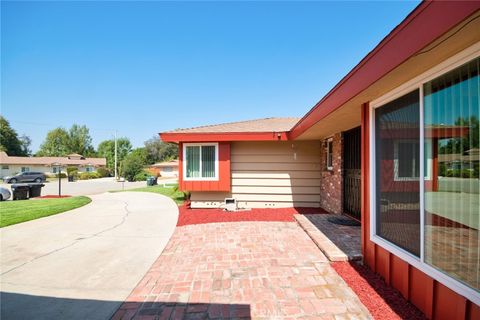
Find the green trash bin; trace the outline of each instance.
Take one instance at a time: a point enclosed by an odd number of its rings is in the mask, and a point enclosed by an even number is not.
[[[149,186],[153,186],[153,178],[151,177],[147,177],[146,182],[148,187]]]

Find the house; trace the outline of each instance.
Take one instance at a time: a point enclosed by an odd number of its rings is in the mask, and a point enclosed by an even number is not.
[[[170,160],[172,161],[168,161],[154,164],[149,166],[148,169],[152,174],[163,177],[178,177],[179,170],[178,169],[179,164],[178,160]]]
[[[480,215],[478,167],[479,153],[466,151],[478,149],[480,108],[480,2],[425,2],[420,4],[322,99],[301,119],[272,118],[164,132],[160,134],[162,141],[179,143],[179,188],[191,192],[192,207],[217,207],[227,198],[236,198],[240,207],[273,207],[296,206],[321,207],[332,213],[345,213],[359,220],[362,226],[362,251],[364,263],[375,271],[430,318],[439,319],[480,319]],[[460,154],[472,172],[471,176],[448,177],[440,164]]]
[[[11,176],[21,172],[26,172],[30,171],[46,173],[47,175],[56,174],[58,169],[58,165],[59,163],[64,171],[69,166],[73,166],[77,167],[79,172],[93,172],[97,170],[97,168],[106,166],[106,158],[86,158],[78,154],[71,154],[64,157],[29,157],[9,156],[4,152],[0,152],[0,178],[7,176]]]

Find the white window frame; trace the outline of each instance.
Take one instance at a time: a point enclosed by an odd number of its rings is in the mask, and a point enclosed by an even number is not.
[[[375,100],[371,101],[369,107],[369,118],[370,160],[369,167],[371,184],[369,184],[370,202],[370,240],[381,247],[407,262],[432,278],[480,306],[480,294],[479,292],[430,265],[425,262],[424,251],[425,246],[424,242],[425,238],[424,232],[425,222],[424,184],[425,180],[430,180],[429,177],[425,177],[424,168],[424,112],[423,85],[428,82],[476,58],[480,57],[480,41],[434,67]],[[375,109],[383,106],[387,103],[415,90],[419,90],[420,134],[419,140],[420,154],[420,175],[419,179],[420,205],[420,258],[414,255],[389,241],[382,238],[376,234],[376,180],[375,133]]]
[[[183,143],[183,181],[219,181],[219,143]],[[187,177],[187,172],[186,148],[191,146],[200,146],[200,167],[199,168],[201,174],[202,170],[202,149],[201,147],[206,146],[215,146],[215,177]]]
[[[30,167],[21,167],[21,173],[30,172]]]
[[[9,165],[2,165],[2,170],[9,170]]]
[[[326,144],[325,145],[325,156],[326,154],[325,162],[325,166],[328,171],[333,171],[333,160],[334,162],[333,155],[333,137],[332,137],[325,139]],[[330,153],[329,145],[331,144],[332,146],[332,152]],[[331,155],[331,165],[328,164],[330,157]]]

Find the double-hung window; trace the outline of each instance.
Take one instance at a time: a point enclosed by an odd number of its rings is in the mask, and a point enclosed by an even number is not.
[[[443,64],[406,84],[402,87],[371,103],[371,186],[371,239],[429,275],[477,303],[480,301],[480,181],[479,177],[480,151],[479,141],[480,97],[480,44],[476,52],[453,58]]]
[[[205,144],[184,144],[183,148],[184,160],[183,166],[184,174],[184,180],[218,180],[218,143],[207,143]]]

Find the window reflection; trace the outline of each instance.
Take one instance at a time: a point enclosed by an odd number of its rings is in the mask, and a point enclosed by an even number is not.
[[[425,209],[425,262],[478,290],[480,278],[479,247],[479,228],[480,214],[479,191],[480,182],[479,175],[480,150],[479,145],[479,116],[480,112],[479,93],[480,89],[479,68],[479,58],[424,85],[425,157],[432,159],[425,162],[425,193],[424,197]]]

